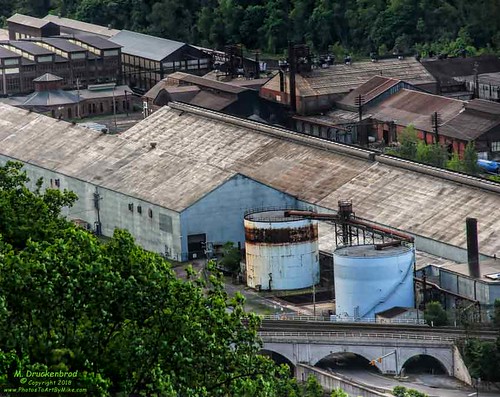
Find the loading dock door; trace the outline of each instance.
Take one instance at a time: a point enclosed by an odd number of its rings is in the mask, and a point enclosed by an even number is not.
[[[194,235],[187,235],[188,241],[188,259],[205,258],[205,252],[206,234],[198,234]]]

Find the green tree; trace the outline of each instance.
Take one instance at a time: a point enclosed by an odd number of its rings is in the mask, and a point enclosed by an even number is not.
[[[340,388],[336,388],[338,389],[333,390],[331,394],[331,397],[349,397],[348,394],[341,389]]]
[[[32,184],[23,168],[22,162],[7,162],[5,166],[0,168],[0,233],[6,241],[16,249],[23,249],[29,240],[36,241],[49,241],[57,236],[61,228],[65,228],[66,222],[58,215],[64,207],[71,207],[77,199],[76,194],[65,190],[61,191],[57,189],[48,189],[42,192],[42,179]],[[28,183],[35,188],[32,192],[28,187]]]
[[[221,274],[212,272],[207,281],[198,278],[190,268],[186,281],[178,279],[168,263],[162,257],[138,247],[128,232],[117,230],[108,242],[102,243],[95,236],[65,220],[56,210],[68,202],[62,192],[29,193],[25,184],[30,183],[18,163],[11,164],[0,168],[0,213],[5,216],[21,218],[13,209],[35,216],[37,210],[41,213],[31,224],[34,234],[26,221],[21,222],[21,236],[13,226],[0,234],[0,379],[4,385],[18,386],[12,374],[18,369],[62,370],[79,371],[78,383],[94,396],[123,395],[152,396],[261,396],[277,397],[287,390],[296,390],[295,382],[289,380],[289,368],[276,366],[269,358],[257,354],[261,347],[257,334],[260,322],[256,315],[243,311],[244,298],[241,293],[229,298],[224,288]],[[52,231],[41,235],[38,223],[48,215]],[[26,238],[32,235],[37,239]]]
[[[219,262],[222,268],[226,269],[232,272],[238,272],[240,268],[241,254],[240,250],[236,247],[235,247],[233,242],[228,242],[223,245],[222,249],[222,253],[223,257]]]
[[[416,153],[415,158],[418,161],[438,167],[443,167],[445,166],[447,154],[445,149],[441,145],[437,144],[427,144],[422,141],[418,141]]]
[[[500,299],[497,298],[494,303],[493,323],[494,327],[499,331],[500,331]]]
[[[464,164],[462,160],[460,158],[457,152],[454,152],[451,158],[451,159],[446,162],[446,168],[447,168],[454,171],[463,171],[464,169]]]
[[[410,125],[403,129],[399,138],[400,145],[399,150],[399,155],[404,158],[412,160],[416,158],[417,153],[417,149],[418,137],[417,132],[414,126],[410,124]]]
[[[427,303],[424,313],[424,318],[429,325],[433,324],[435,326],[443,326],[448,324],[448,317],[446,312],[443,308],[440,302],[435,301]]]
[[[324,393],[322,386],[320,384],[315,376],[311,375],[309,375],[303,387],[302,397],[323,397]]]
[[[479,168],[477,163],[478,159],[477,151],[476,151],[474,142],[469,142],[465,147],[463,160],[464,164],[464,171],[470,174],[475,175],[479,173]]]

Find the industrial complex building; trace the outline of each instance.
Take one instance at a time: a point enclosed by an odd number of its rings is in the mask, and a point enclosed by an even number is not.
[[[467,262],[464,219],[471,216],[478,219],[481,260],[493,260],[500,252],[500,215],[491,209],[500,206],[500,187],[492,182],[420,165],[367,151],[175,102],[160,109],[132,128],[118,136],[98,133],[61,121],[5,105],[0,105],[0,163],[10,160],[22,160],[33,182],[43,176],[46,187],[72,190],[80,197],[74,207],[65,210],[66,215],[96,232],[109,236],[117,228],[127,228],[142,246],[176,260],[186,260],[203,256],[206,244],[216,247],[230,241],[242,246],[249,240],[245,238],[245,217],[261,208],[296,208],[336,215],[340,199],[349,198],[355,205],[356,219],[368,219],[375,225],[405,232],[411,236],[417,249],[460,262]],[[394,301],[390,301],[391,289],[380,291],[388,304],[371,309],[351,300],[353,288],[338,289],[347,314],[373,316],[391,306],[408,306],[413,298],[410,290]],[[378,274],[394,279],[411,280],[412,253],[401,246],[374,253],[373,264],[381,258],[388,263],[394,260],[399,264]],[[258,256],[269,248],[254,249],[254,256],[262,266],[253,285],[277,287],[281,280],[287,288],[297,281],[285,273],[279,276]],[[292,287],[299,288],[317,282],[316,260],[308,242],[303,263],[301,284]],[[342,266],[342,261],[358,261],[356,254],[337,252],[336,266]],[[255,247],[266,243],[266,227],[257,225]],[[352,277],[335,268],[339,280],[348,280]],[[287,237],[296,241],[300,233]],[[499,287],[496,281],[490,280],[495,289]],[[286,264],[281,269],[295,266]]]
[[[418,249],[437,254],[446,251],[449,258],[465,262],[465,241],[463,221],[468,215],[478,218],[481,252],[492,257],[500,252],[500,240],[497,235],[500,224],[500,215],[490,209],[499,206],[498,188],[496,184],[398,160],[385,156],[373,157],[373,153],[310,137],[186,105],[174,103],[159,110],[120,136],[95,134],[76,126],[1,104],[0,149],[3,161],[14,159],[25,161],[30,172],[46,179],[60,179],[60,187],[72,189],[81,197],[72,212],[92,225],[98,220],[93,198],[96,188],[101,196],[100,213],[103,234],[110,235],[115,227],[128,228],[146,248],[158,252],[166,252],[171,258],[186,259],[197,249],[190,247],[190,236],[204,234],[205,240],[222,244],[227,241],[245,243],[243,221],[245,211],[259,207],[300,205],[335,211],[339,199],[349,197],[356,205],[356,215],[374,222],[408,232],[415,236]]]
[[[377,62],[356,62],[348,64],[336,64],[326,68],[313,69],[303,73],[297,73],[295,77],[296,107],[298,115],[310,115],[330,110],[338,100],[360,85],[377,75],[403,80],[417,87],[433,93],[437,92],[437,83],[433,76],[415,59],[388,59]],[[280,73],[274,77],[261,88],[260,95],[264,98],[284,105],[291,106],[290,91],[290,81],[289,74],[284,75]]]
[[[28,93],[34,90],[33,80],[46,73],[52,73],[62,77],[62,88],[67,89],[75,89],[92,84],[110,82],[121,82],[121,45],[98,36],[87,35],[73,36],[60,36],[59,26],[43,20],[15,13],[8,21],[10,40],[0,41],[0,71],[4,78],[0,80],[0,94],[7,95],[23,93]]]

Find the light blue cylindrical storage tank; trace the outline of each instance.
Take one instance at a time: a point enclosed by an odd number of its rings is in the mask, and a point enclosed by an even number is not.
[[[253,288],[265,290],[289,290],[307,288],[319,282],[319,265],[318,226],[317,221],[298,217],[284,217],[284,210],[274,210],[247,214],[244,219],[245,233],[246,267],[247,285]]]
[[[374,245],[359,245],[339,248],[334,253],[334,276],[336,311],[336,315],[338,319],[355,317],[353,318],[374,319],[376,313],[395,307],[414,307],[414,288],[413,278],[414,248],[403,246],[394,246],[376,250]]]

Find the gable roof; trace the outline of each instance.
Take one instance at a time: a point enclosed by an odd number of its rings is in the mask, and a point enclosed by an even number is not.
[[[395,86],[401,82],[401,80],[387,77],[379,76],[374,76],[365,83],[361,85],[352,91],[337,103],[345,106],[354,107],[358,106],[356,102],[358,97],[361,95],[364,101],[363,104],[367,104],[374,99],[391,88]]]
[[[96,34],[106,37],[110,37],[121,31],[115,29],[85,22],[79,21],[74,19],[66,18],[54,15],[48,15],[43,18],[43,20],[51,22],[61,27],[66,28],[66,33],[74,33],[75,30],[80,32],[84,32]],[[65,29],[61,29],[62,32]]]
[[[442,123],[446,123],[457,115],[465,107],[465,102],[460,100],[450,98],[407,89],[401,89],[401,90],[370,109],[369,112],[374,119],[390,122],[393,121],[398,125],[407,126],[411,124],[416,128],[424,131],[433,132],[431,116],[435,111],[439,113],[441,117]]]
[[[126,30],[123,30],[109,38],[111,41],[122,46],[122,53],[141,57],[157,61],[160,61],[173,53],[182,47],[186,45],[185,43],[134,32]]]
[[[18,13],[14,14],[14,15],[7,19],[7,22],[10,22],[22,25],[24,25],[36,28],[41,28],[50,24],[51,25],[55,25],[49,21],[42,19],[41,19]]]
[[[500,124],[500,103],[479,99],[475,99],[464,104],[464,109],[453,118],[441,126],[440,130],[441,134],[466,141],[475,140],[496,126]]]
[[[435,83],[435,79],[419,62],[412,58],[407,58],[402,60],[394,59],[387,59],[376,62],[354,62],[350,65],[342,64],[336,64],[324,69],[313,69],[309,75],[296,74],[296,87],[297,95],[302,96],[310,96],[336,94],[345,94],[350,92],[377,75],[397,79],[401,79],[413,85]],[[264,90],[279,91],[280,85],[279,81],[280,77],[278,74],[262,87]],[[285,91],[289,93],[289,78],[287,74],[286,79]]]
[[[491,211],[500,206],[500,194],[491,190],[492,182],[480,182],[473,177],[463,178],[453,172],[431,169],[434,176],[389,164],[407,164],[401,160],[370,161],[361,157],[367,155],[366,151],[238,118],[174,102],[154,113],[121,135],[99,134],[75,125],[0,104],[0,154],[39,166],[180,212],[234,176],[239,174],[321,208],[336,209],[340,199],[352,199],[357,217],[460,247],[466,248],[465,217],[478,218],[480,249],[482,253],[500,255],[500,211]],[[443,174],[450,175],[461,183],[438,177]],[[417,170],[427,169],[424,165],[414,165]],[[158,142],[153,150],[150,142]]]

